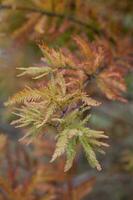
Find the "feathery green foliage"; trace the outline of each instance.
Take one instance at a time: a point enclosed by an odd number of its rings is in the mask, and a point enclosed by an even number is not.
[[[101,104],[92,98],[88,95],[85,89],[86,81],[88,81],[84,76],[86,76],[86,73],[84,69],[81,69],[81,64],[77,64],[76,60],[69,55],[66,57],[64,53],[60,50],[56,52],[54,49],[50,49],[44,45],[40,45],[44,56],[43,60],[46,66],[40,67],[19,68],[23,71],[19,76],[24,75],[29,75],[37,79],[44,79],[42,86],[37,88],[33,88],[27,87],[23,90],[19,92],[12,97],[7,101],[6,105],[17,105],[14,114],[19,117],[11,123],[19,127],[28,127],[28,132],[22,139],[28,138],[30,143],[34,137],[42,133],[47,134],[47,130],[52,127],[56,130],[54,134],[57,141],[55,149],[51,161],[52,162],[64,154],[66,155],[66,160],[65,171],[69,170],[72,166],[74,160],[79,146],[82,146],[85,153],[88,161],[92,167],[96,167],[100,171],[101,167],[96,157],[95,151],[103,152],[102,147],[107,147],[108,145],[100,140],[107,138],[103,132],[91,130],[88,126],[90,116],[89,116],[88,112],[92,106],[98,106]],[[88,48],[85,52],[85,54],[90,53],[91,49]],[[77,38],[81,44],[82,40],[77,37]],[[83,42],[83,48],[87,45]],[[82,77],[81,75],[82,73],[85,73]],[[79,79],[77,83],[77,78]]]
[[[97,159],[96,160],[95,150],[97,150],[97,147],[100,148],[103,146],[109,146],[105,143],[98,140],[104,138],[109,138],[101,131],[96,131],[92,130],[87,127],[89,117],[87,116],[84,120],[82,119],[83,115],[83,110],[79,111],[79,109],[76,109],[66,116],[63,120],[56,120],[61,122],[62,131],[59,134],[57,141],[56,148],[52,158],[53,162],[57,157],[61,156],[64,152],[66,152],[67,158],[67,162],[65,168],[67,171],[71,166],[73,161],[76,153],[75,154],[76,147],[79,143],[80,144],[82,145],[85,152],[87,158],[89,162],[92,167],[97,167],[98,170],[102,169],[101,168],[99,163]]]

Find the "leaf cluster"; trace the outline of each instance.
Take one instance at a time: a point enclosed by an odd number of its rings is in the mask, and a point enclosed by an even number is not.
[[[29,127],[27,134],[23,138],[24,140],[27,136],[29,139],[29,143],[36,136],[42,133],[47,135],[47,131],[50,127],[54,128],[56,135],[54,136],[57,140],[56,148],[52,158],[52,162],[58,157],[65,153],[66,155],[66,162],[65,171],[71,168],[74,159],[76,155],[76,150],[80,143],[84,150],[88,160],[92,167],[96,167],[99,171],[101,167],[96,157],[95,150],[104,153],[101,149],[102,146],[109,146],[100,140],[108,137],[102,132],[98,132],[90,129],[88,127],[89,118],[86,114],[91,107],[100,105],[100,103],[89,96],[85,90],[86,86],[87,77],[91,75],[96,72],[97,68],[101,66],[101,60],[104,58],[96,58],[102,55],[97,52],[93,51],[92,47],[87,47],[85,42],[76,36],[76,40],[80,47],[82,52],[87,59],[87,61],[77,63],[71,56],[65,57],[65,54],[61,50],[57,51],[47,48],[45,45],[41,46],[44,56],[45,66],[41,68],[34,67],[26,68],[27,69],[20,68],[24,71],[19,75],[31,75],[38,79],[44,79],[43,86],[38,88],[27,88],[19,92],[9,99],[6,105],[18,105],[14,113],[19,118],[11,123],[14,124],[18,127]],[[81,70],[84,75],[83,80],[75,81],[76,77],[80,74]],[[90,67],[89,63],[89,59],[93,66],[93,70],[88,71]],[[69,75],[71,72],[75,72],[75,77],[73,74]],[[73,82],[77,83],[75,88]],[[88,54],[89,58],[86,57]]]

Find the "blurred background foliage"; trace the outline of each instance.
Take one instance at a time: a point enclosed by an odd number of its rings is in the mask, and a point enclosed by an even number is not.
[[[97,94],[103,103],[99,108],[92,110],[91,126],[103,130],[109,134],[110,138],[110,147],[105,156],[99,159],[102,159],[103,171],[97,174],[96,170],[88,169],[88,165],[82,156],[79,159],[80,164],[77,169],[78,173],[84,172],[82,179],[87,176],[90,177],[96,177],[96,184],[93,188],[93,190],[86,199],[93,200],[106,200],[132,200],[133,176],[133,136],[132,132],[133,128],[133,75],[132,71],[133,59],[133,0],[123,0],[119,1],[115,0],[76,0],[5,0],[1,0],[0,3],[0,84],[0,132],[7,134],[12,141],[13,145],[17,145],[16,139],[20,137],[22,130],[14,129],[9,123],[13,117],[9,114],[10,110],[4,107],[3,102],[11,95],[26,85],[30,81],[25,78],[17,78],[17,67],[26,67],[34,64],[41,65],[40,58],[42,54],[39,49],[37,43],[42,40],[51,47],[67,47],[72,51],[76,51],[76,47],[72,41],[72,37],[76,34],[86,38],[90,41],[101,40],[114,51],[114,49],[117,50],[118,55],[127,55],[131,65],[130,69],[125,78],[127,85],[127,92],[125,95],[129,102],[126,105],[119,102],[112,102]],[[47,11],[50,13],[58,13],[60,17],[51,16],[50,18],[45,12]],[[29,83],[34,85],[34,80]],[[7,8],[9,4],[11,7]],[[74,22],[76,18],[78,21]]]

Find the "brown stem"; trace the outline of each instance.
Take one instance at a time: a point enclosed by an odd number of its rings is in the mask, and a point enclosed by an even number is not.
[[[43,9],[28,7],[17,6],[9,5],[0,4],[0,10],[14,10],[25,11],[30,12],[39,13],[43,15],[45,15],[49,17],[54,17],[62,19],[66,19],[74,23],[87,28],[92,30],[94,33],[98,34],[103,31],[101,30],[96,30],[98,29],[94,27],[89,24],[77,19],[73,16],[71,15],[61,14],[54,12],[48,11]]]

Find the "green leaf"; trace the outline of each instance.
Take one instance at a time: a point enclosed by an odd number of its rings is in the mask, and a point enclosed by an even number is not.
[[[74,139],[70,141],[67,146],[66,154],[66,158],[67,158],[64,171],[66,172],[67,171],[72,167],[74,159],[76,155],[76,140]]]
[[[93,149],[89,143],[87,142],[87,138],[82,136],[83,137],[79,137],[79,139],[82,145],[86,155],[88,161],[93,168],[95,168],[96,166],[97,170],[99,170],[100,172],[101,168],[101,167],[96,157],[96,155]]]
[[[61,156],[65,151],[67,147],[68,141],[69,140],[68,137],[68,129],[64,129],[60,134],[58,137],[57,143],[56,144],[56,148],[51,160],[52,163],[56,158]]]

